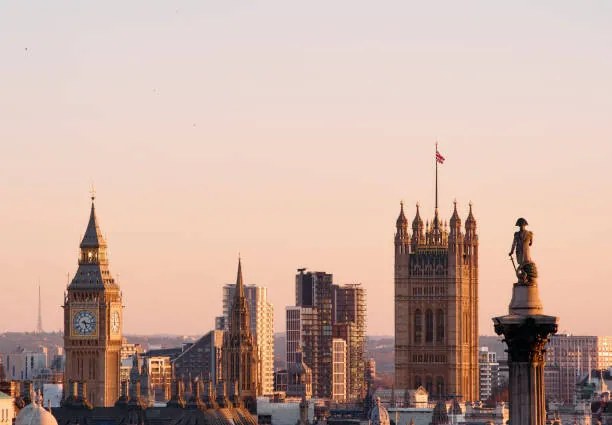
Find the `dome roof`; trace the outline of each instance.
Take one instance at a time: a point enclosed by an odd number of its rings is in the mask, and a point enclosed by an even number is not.
[[[24,408],[20,411],[15,420],[15,425],[58,425],[58,423],[52,414],[48,411],[36,403],[30,403]]]
[[[372,410],[370,414],[370,425],[390,425],[390,420],[388,412],[385,407],[381,404],[379,396],[376,399],[376,403]]]

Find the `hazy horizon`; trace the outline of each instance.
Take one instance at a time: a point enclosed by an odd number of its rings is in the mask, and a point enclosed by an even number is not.
[[[601,2],[427,3],[393,1],[382,5],[359,1],[292,3],[273,1],[257,4],[140,1],[93,4],[61,1],[0,4],[0,93],[0,286],[4,301],[0,331],[36,329],[38,282],[42,285],[44,329],[63,329],[62,301],[68,275],[76,272],[78,248],[90,214],[89,187],[95,184],[98,220],[109,245],[110,269],[123,290],[124,333],[203,334],[214,327],[214,317],[221,314],[222,285],[235,282],[238,252],[242,254],[245,283],[266,286],[275,311],[275,332],[284,330],[284,306],[294,305],[294,276],[299,266],[333,273],[335,284],[362,282],[368,297],[368,334],[393,334],[393,236],[401,199],[410,223],[418,200],[424,220],[434,216],[434,141],[447,160],[440,168],[439,202],[442,219],[449,220],[455,198],[464,223],[471,200],[480,238],[480,335],[493,335],[492,316],[506,314],[514,275],[508,256],[517,217],[526,217],[535,236],[533,250],[545,312],[560,316],[559,332],[607,335],[611,245],[612,78],[612,4]]]

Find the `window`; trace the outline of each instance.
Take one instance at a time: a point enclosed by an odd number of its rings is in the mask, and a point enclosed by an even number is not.
[[[445,334],[445,326],[444,319],[445,321],[444,312],[442,309],[438,309],[436,312],[436,341],[439,342],[444,342]]]
[[[443,396],[444,394],[444,379],[440,376],[439,375],[436,379],[436,392],[438,396]]]
[[[432,394],[433,384],[431,375],[426,377],[425,388],[429,394]]]
[[[425,342],[433,342],[433,313],[429,308],[426,312],[425,317]]]
[[[414,342],[417,343],[421,343],[422,339],[422,315],[421,310],[417,309],[415,312],[414,317]]]

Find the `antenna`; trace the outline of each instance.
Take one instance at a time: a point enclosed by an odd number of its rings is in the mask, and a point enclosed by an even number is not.
[[[39,334],[44,332],[42,324],[42,316],[41,295],[41,291],[40,280],[39,278],[38,289],[38,316],[36,332],[37,333]]]

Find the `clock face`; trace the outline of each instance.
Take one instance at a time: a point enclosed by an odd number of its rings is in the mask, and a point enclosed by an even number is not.
[[[118,334],[120,329],[120,315],[118,311],[113,311],[111,315],[110,325],[111,327],[111,332],[115,334]]]
[[[77,312],[74,316],[73,321],[73,327],[77,334],[86,336],[94,334],[96,329],[96,322],[97,322],[95,314],[93,312],[86,310],[82,310]]]

